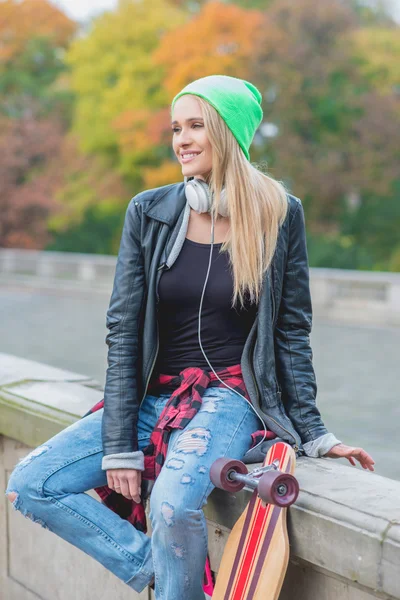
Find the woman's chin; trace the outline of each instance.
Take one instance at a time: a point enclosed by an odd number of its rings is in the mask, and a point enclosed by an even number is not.
[[[182,170],[182,175],[185,177],[193,177],[197,179],[201,179],[205,181],[207,181],[207,177],[209,176],[210,172],[203,173],[193,169],[185,168],[185,165],[183,165]]]

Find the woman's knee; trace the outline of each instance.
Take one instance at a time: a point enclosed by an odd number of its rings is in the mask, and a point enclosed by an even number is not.
[[[16,492],[11,492],[7,494],[6,494],[8,498],[11,503],[14,503],[18,496]]]
[[[153,530],[155,529],[157,525],[161,525],[166,533],[176,528],[185,529],[195,522],[200,522],[202,513],[201,509],[192,509],[182,505],[182,503],[171,502],[164,500],[161,502],[150,502],[150,518]]]
[[[167,493],[155,484],[150,497],[150,512],[149,514],[153,529],[158,524],[163,525],[165,529],[172,529],[176,527],[184,528],[202,519],[202,511],[198,506],[198,501],[194,498],[190,499],[187,495],[180,493],[178,489],[175,494],[171,492]]]
[[[12,473],[8,483],[5,495],[12,504],[14,509],[20,512],[26,517],[46,528],[46,524],[39,516],[41,513],[40,506],[43,499],[38,491],[36,478],[31,475],[28,470],[21,471],[17,466]]]
[[[27,470],[22,477],[17,467],[11,474],[8,484],[6,494],[9,500],[15,505],[23,499],[27,500],[37,496],[36,484],[33,478],[31,478],[29,473]]]
[[[38,475],[37,464],[33,461],[47,451],[47,446],[43,445],[33,450],[19,461],[15,466],[10,476],[7,487],[6,495],[15,507],[18,507],[22,500],[26,503],[31,499],[35,499],[41,495],[38,486]]]
[[[25,478],[19,482],[15,482],[14,479],[10,479],[5,495],[12,504],[14,509],[18,511],[25,517],[36,523],[40,524],[44,529],[50,529],[46,523],[40,516],[44,516],[40,510],[42,497],[36,492],[36,486],[33,481],[27,478]]]

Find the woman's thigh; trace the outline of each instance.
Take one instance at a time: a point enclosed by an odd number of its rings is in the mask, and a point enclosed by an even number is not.
[[[214,387],[206,389],[200,410],[183,430],[175,430],[171,435],[165,464],[155,483],[152,493],[153,504],[157,503],[157,498],[164,498],[164,502],[175,504],[175,500],[184,506],[195,510],[202,507],[214,486],[210,481],[209,474],[212,463],[219,457],[227,456],[241,460],[252,444],[251,434],[262,427],[260,419],[254,412],[248,402],[227,388]]]
[[[102,421],[104,410],[100,409],[72,424],[47,441],[36,448],[17,463],[11,475],[8,487],[18,488],[21,481],[34,480],[38,493],[41,493],[47,481],[51,478],[51,486],[47,491],[54,493],[79,493],[107,484],[106,471],[102,470],[101,466],[103,454],[102,437]],[[148,395],[144,400],[140,408],[138,419],[138,430],[139,448],[143,449],[149,442],[150,435],[157,418],[155,404],[158,398]]]

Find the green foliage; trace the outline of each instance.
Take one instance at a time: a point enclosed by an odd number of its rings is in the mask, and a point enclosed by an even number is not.
[[[310,266],[323,267],[370,270],[400,271],[400,179],[393,182],[393,194],[387,198],[370,194],[365,195],[360,206],[351,210],[347,209],[342,211],[338,233],[324,234],[308,234],[308,247]]]
[[[186,13],[174,7],[166,0],[152,0],[152,2],[121,2],[116,12],[106,14],[95,20],[93,27],[87,36],[75,40],[68,53],[66,59],[71,69],[71,84],[76,97],[74,129],[79,135],[82,146],[85,151],[104,153],[118,157],[119,138],[115,126],[115,120],[128,111],[136,111],[144,109],[155,110],[167,104],[169,99],[162,85],[163,77],[163,69],[155,65],[152,59],[152,53],[164,35],[186,21]]]
[[[270,7],[269,6],[275,2],[277,1],[275,0],[232,0],[231,4],[235,4],[243,8],[248,9],[252,9],[265,10]]]
[[[373,259],[373,269],[391,270],[392,259],[400,247],[400,178],[393,183],[393,194],[388,197],[377,196],[373,194],[365,194],[363,201],[358,210],[342,215],[341,230],[345,236],[350,236],[354,240],[354,244],[362,248],[367,248]]]
[[[35,113],[42,116],[48,115],[55,110],[64,114],[69,111],[72,100],[72,94],[67,90],[60,89],[54,84],[61,74],[66,71],[62,49],[54,47],[48,39],[35,37],[27,41],[22,53],[16,56],[5,64],[0,66],[0,109],[5,116],[13,118],[21,118],[35,106]]]
[[[353,237],[335,234],[327,235],[317,235],[309,234],[307,242],[310,267],[338,268],[345,269],[361,269],[372,270],[374,262],[369,249],[356,244]]]
[[[105,205],[104,203],[100,205],[90,206],[85,210],[82,219],[79,224],[72,225],[63,231],[49,232],[53,234],[53,241],[44,249],[49,250],[67,252],[76,252],[104,254],[116,254],[118,250],[125,212],[119,205]]]

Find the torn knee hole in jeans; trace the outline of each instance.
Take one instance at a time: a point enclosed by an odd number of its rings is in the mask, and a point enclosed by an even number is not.
[[[202,427],[195,428],[184,430],[181,434],[174,448],[174,452],[187,454],[194,453],[198,456],[202,456],[207,452],[211,438],[211,433],[207,428]]]
[[[217,396],[205,396],[202,400],[202,404],[200,410],[204,412],[213,413],[217,412],[217,410],[218,404],[221,399],[221,397]]]
[[[183,545],[178,544],[175,542],[174,542],[170,544],[171,548],[173,551],[175,557],[181,559],[183,559],[185,554],[185,549],[183,546]]]
[[[18,496],[17,492],[11,491],[13,492],[9,492],[6,494],[8,498],[13,505],[15,505],[17,498],[18,500]]]
[[[40,525],[45,529],[49,529],[46,523],[41,519],[37,517],[27,510],[22,507],[20,499],[18,492],[14,491],[11,491],[6,493],[6,494],[12,505],[15,510],[20,512],[23,516]]]
[[[47,445],[43,445],[38,447],[33,450],[27,455],[18,461],[16,468],[19,467],[27,466],[34,458],[36,458],[44,453],[51,448]]]
[[[161,506],[161,513],[164,521],[167,526],[170,527],[174,525],[175,523],[175,511],[174,507],[170,504],[168,502],[164,501]]]

